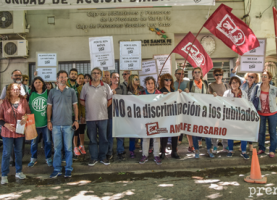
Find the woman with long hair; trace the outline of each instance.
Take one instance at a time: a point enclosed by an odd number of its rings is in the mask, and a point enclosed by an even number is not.
[[[170,92],[174,92],[175,91],[173,78],[171,74],[167,73],[162,75],[160,81],[160,88],[162,89],[159,89],[161,93],[166,94]],[[171,157],[174,158],[178,159],[180,158],[177,152],[178,137],[171,137],[172,146],[172,150]],[[165,158],[165,150],[167,145],[168,139],[168,137],[162,137],[161,140],[161,153],[160,158],[163,159]]]
[[[36,76],[32,82],[32,85],[29,97],[29,106],[32,114],[34,114],[35,118],[35,122],[36,128],[38,135],[39,136],[32,140],[31,147],[31,159],[29,165],[28,163],[28,167],[33,167],[37,162],[37,154],[39,138],[40,134],[42,134],[42,136],[44,144],[44,148],[46,163],[48,166],[52,166],[53,162],[51,157],[52,149],[51,151],[52,146],[50,132],[48,128],[47,127],[47,102],[49,90],[47,90],[47,87],[45,83],[42,78],[38,76],[37,78]]]
[[[3,148],[1,168],[2,175],[1,180],[1,184],[7,184],[8,182],[7,176],[9,172],[9,165],[10,157],[12,153],[12,149],[14,149],[15,157],[15,165],[16,173],[15,177],[21,179],[25,179],[26,177],[22,172],[22,152],[25,135],[16,131],[17,124],[24,125],[27,121],[27,114],[31,114],[28,104],[27,100],[20,94],[21,89],[20,85],[16,83],[12,83],[7,87],[6,96],[1,105],[0,106],[0,124],[2,127],[1,135],[3,140]]]
[[[142,91],[144,91],[144,89],[141,85],[140,87],[140,80],[138,75],[137,74],[133,74],[129,76],[128,81],[127,87],[128,95],[140,95],[138,94]],[[130,158],[135,158],[135,153],[134,153],[136,146],[135,147],[136,139],[137,138],[129,138],[129,146]]]
[[[85,74],[84,77],[84,84],[88,83],[93,80],[92,79],[92,78],[90,74]]]
[[[259,149],[258,154],[264,154],[266,149],[265,146],[266,121],[268,121],[268,128],[270,136],[270,140],[269,157],[271,158],[275,157],[275,153],[277,141],[276,137],[277,109],[276,102],[275,100],[277,96],[277,88],[269,83],[272,80],[273,76],[271,72],[263,72],[262,77],[262,83],[255,86],[252,93],[251,97],[251,101],[253,101],[255,97],[255,96],[259,98],[258,113],[260,116],[260,120],[259,139],[258,141],[259,145]]]
[[[49,90],[49,91],[54,88],[53,83],[51,82],[45,82],[47,90]]]

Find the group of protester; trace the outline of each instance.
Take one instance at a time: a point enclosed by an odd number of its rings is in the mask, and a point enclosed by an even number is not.
[[[232,70],[230,80],[228,84],[222,82],[223,71],[220,67],[213,70],[215,81],[209,84],[203,78],[202,70],[199,66],[192,71],[193,79],[189,81],[184,81],[184,71],[181,67],[175,71],[175,83],[171,74],[163,74],[159,79],[158,84],[151,75],[144,79],[144,87],[140,85],[139,74],[131,74],[131,71],[123,71],[124,82],[119,84],[120,77],[118,73],[103,72],[98,68],[94,68],[90,75],[78,74],[78,70],[74,68],[68,73],[62,70],[57,73],[56,87],[53,87],[53,83],[45,83],[41,77],[35,77],[28,91],[24,84],[20,70],[14,70],[11,75],[13,83],[3,88],[0,100],[0,125],[2,129],[1,135],[3,139],[2,172],[1,184],[8,184],[9,163],[14,151],[16,174],[16,178],[25,179],[26,177],[22,172],[22,161],[25,139],[24,134],[16,134],[16,124],[24,125],[27,120],[27,114],[34,114],[37,133],[43,136],[45,158],[48,166],[53,166],[54,170],[50,177],[55,178],[62,174],[62,161],[66,162],[64,177],[71,177],[73,159],[82,154],[86,154],[84,143],[84,135],[86,128],[89,141],[90,160],[88,165],[93,166],[98,162],[108,166],[113,157],[112,116],[112,98],[114,94],[125,95],[134,95],[165,94],[177,91],[190,93],[210,94],[217,96],[248,99],[250,102],[259,97],[258,113],[260,117],[259,146],[258,154],[265,153],[265,143],[266,119],[269,123],[270,144],[269,157],[274,157],[276,146],[276,117],[277,109],[275,99],[277,95],[277,88],[270,84],[273,77],[271,73],[266,71],[262,73],[260,81],[260,73],[247,73],[244,78],[237,76],[236,71],[239,64],[237,60],[236,67]],[[153,153],[155,163],[160,165],[165,157],[167,143],[171,138],[172,148],[171,158],[180,158],[177,152],[178,137],[166,138],[141,138],[142,156],[139,163],[143,164],[148,161],[149,153]],[[189,145],[188,152],[195,152],[195,158],[199,158],[199,147],[203,138],[187,135]],[[218,149],[218,139],[205,138],[208,156],[213,158]],[[38,137],[31,142],[31,159],[28,166],[32,167],[37,163]],[[116,138],[118,159],[124,160],[124,138]],[[222,140],[223,148],[229,158],[233,155],[233,140]],[[129,158],[135,158],[136,138],[129,138]],[[245,159],[249,159],[246,149],[247,141],[241,141],[241,156]],[[52,161],[52,140],[54,148],[54,155]],[[249,142],[249,150],[253,148],[252,143]]]

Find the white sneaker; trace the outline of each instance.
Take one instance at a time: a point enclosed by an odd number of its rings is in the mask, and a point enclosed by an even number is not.
[[[21,173],[16,173],[15,177],[21,179],[26,179],[26,175],[23,174],[23,172],[19,172]]]
[[[1,184],[8,184],[8,181],[7,176],[2,176],[1,179]]]

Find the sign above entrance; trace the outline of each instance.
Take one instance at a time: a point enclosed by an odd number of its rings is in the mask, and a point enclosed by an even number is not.
[[[195,5],[206,6],[215,5],[215,0],[169,0],[165,1],[161,0],[0,0],[0,11],[23,10],[36,10],[59,9],[79,9],[86,8],[84,9],[93,8],[111,8],[111,7],[115,8],[120,7],[120,8],[125,7],[137,7],[168,6],[190,6]]]

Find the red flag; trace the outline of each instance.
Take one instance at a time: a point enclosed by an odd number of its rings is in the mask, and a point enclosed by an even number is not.
[[[203,76],[210,71],[213,67],[213,63],[211,59],[204,49],[201,44],[195,37],[190,31],[174,49],[172,52],[177,53],[185,58],[187,58],[188,62],[195,68],[197,67],[201,67],[203,72]],[[190,52],[188,57],[187,55],[190,49]]]
[[[203,26],[205,27],[213,34],[225,43],[227,46],[240,55],[242,55],[247,52],[255,48],[260,46],[259,42],[251,29],[241,20],[231,13],[232,10],[233,9],[223,4],[221,4],[217,9],[210,17]]]
[[[277,12],[275,7],[273,7],[273,14],[274,22],[275,32],[275,36],[276,50],[277,48]]]

